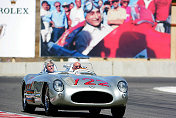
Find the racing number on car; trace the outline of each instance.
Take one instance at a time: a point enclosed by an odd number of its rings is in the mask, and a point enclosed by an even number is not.
[[[102,81],[104,83],[100,83],[97,85],[105,86],[109,87],[107,82],[106,82],[102,80],[96,80],[98,81]]]
[[[91,81],[89,81],[83,84],[88,85],[97,85],[95,83],[91,83],[95,81],[94,80],[89,78],[83,78],[83,80],[89,79]]]
[[[88,78],[82,78],[82,80],[91,80],[89,81],[84,83],[84,85],[96,85],[96,83],[94,83],[95,81],[94,79]],[[102,80],[96,80],[97,81],[101,82],[97,85],[105,86],[109,87],[108,83]],[[77,85],[79,81],[79,79],[76,79],[75,82],[74,86],[75,85]]]
[[[77,85],[77,84],[79,80],[80,79],[76,79],[75,82],[74,86],[75,85]]]

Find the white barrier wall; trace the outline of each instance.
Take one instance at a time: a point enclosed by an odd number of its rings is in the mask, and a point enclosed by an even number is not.
[[[121,60],[123,61],[101,61],[91,62],[93,66],[94,70],[97,75],[108,76],[121,76],[140,77],[176,77],[176,62],[174,61],[145,61],[141,60],[131,61],[125,61]],[[38,73],[42,70],[43,66],[43,62],[17,62],[15,63],[11,62],[9,63],[5,62],[1,62],[0,65],[0,76],[25,76],[26,74],[33,73]],[[58,70],[63,70],[62,67],[66,62],[56,62],[56,64],[58,68]]]

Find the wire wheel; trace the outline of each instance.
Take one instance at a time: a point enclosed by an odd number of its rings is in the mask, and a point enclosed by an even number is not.
[[[25,88],[25,84],[23,84],[22,89],[22,106],[24,111],[27,112],[34,112],[36,107],[28,104],[27,101],[27,99],[25,93],[26,93]]]
[[[52,114],[57,112],[57,108],[56,108],[52,105],[50,101],[49,90],[48,86],[46,86],[45,93],[44,103],[45,113],[48,117],[48,115],[52,115]]]

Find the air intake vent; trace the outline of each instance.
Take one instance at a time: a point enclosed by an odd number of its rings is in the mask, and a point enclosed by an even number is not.
[[[71,98],[73,102],[82,103],[108,103],[112,101],[113,99],[113,98],[110,94],[102,92],[92,91],[82,91],[84,92],[80,92],[73,94]]]

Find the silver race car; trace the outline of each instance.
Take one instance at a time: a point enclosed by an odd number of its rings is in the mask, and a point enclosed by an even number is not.
[[[107,77],[101,76],[97,76],[94,72],[90,63],[83,63],[81,68],[74,71],[72,69],[73,64],[65,65],[63,66],[66,68],[65,71],[56,71],[53,73],[46,73],[44,67],[43,71],[38,74],[29,74],[23,78],[22,83],[22,100],[23,110],[26,112],[33,112],[36,107],[44,107],[46,116],[57,112],[58,109],[63,110],[71,110],[76,109],[80,110],[84,109],[89,111],[91,115],[98,115],[102,109],[111,109],[112,117],[123,117],[125,111],[128,98],[128,85],[125,79],[117,76],[111,76]]]

